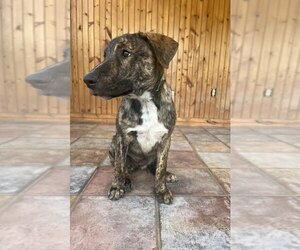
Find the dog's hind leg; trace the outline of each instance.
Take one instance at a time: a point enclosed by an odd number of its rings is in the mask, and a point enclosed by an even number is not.
[[[123,144],[121,136],[117,135],[115,135],[113,139],[111,147],[109,152],[110,160],[114,167],[114,172],[113,181],[110,189],[108,193],[108,195],[109,199],[113,200],[117,200],[122,197],[124,196],[125,192],[129,192],[131,189],[131,183],[127,167],[125,163],[127,149]]]
[[[168,171],[166,171],[166,182],[169,183],[173,183],[178,181],[177,176],[174,174]],[[150,173],[154,175],[156,174],[157,159],[156,161],[155,159],[155,161],[148,165],[147,167]]]

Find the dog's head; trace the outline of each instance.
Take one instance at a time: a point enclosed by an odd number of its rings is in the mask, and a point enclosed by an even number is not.
[[[162,76],[164,68],[169,68],[167,67],[177,51],[178,43],[169,37],[160,34],[150,33],[138,33],[134,34],[127,34],[113,39],[105,50],[103,63],[97,66],[84,77],[84,81],[93,95],[102,97],[106,99],[127,95],[132,93],[139,95],[143,92],[155,88],[155,85]]]
[[[49,96],[54,96],[58,97],[65,98],[69,97],[70,93],[70,50],[66,49],[64,52],[64,60],[58,63],[49,66],[39,71],[26,76],[25,81],[35,88],[41,91],[42,95]]]

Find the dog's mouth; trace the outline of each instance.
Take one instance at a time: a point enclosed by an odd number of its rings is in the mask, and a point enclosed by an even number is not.
[[[100,94],[96,91],[92,89],[89,89],[90,93],[94,96],[96,96],[102,98],[106,100],[110,100],[110,99],[122,96],[125,96],[131,93],[132,92],[131,90],[125,91],[122,93],[115,94],[111,95],[104,95]]]
[[[114,97],[106,96],[99,96],[102,98],[106,100],[109,100],[113,98]]]
[[[104,96],[99,94],[93,90],[91,89],[89,89],[90,92],[93,96],[100,97],[106,100],[109,100],[113,98],[112,96]]]

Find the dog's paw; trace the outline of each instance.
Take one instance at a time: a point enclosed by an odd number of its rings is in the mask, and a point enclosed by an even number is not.
[[[176,175],[172,173],[168,172],[166,174],[166,182],[171,183],[177,182],[178,180]]]
[[[166,189],[163,193],[159,193],[157,194],[158,198],[158,202],[166,204],[171,204],[173,200],[173,196],[170,190]]]
[[[108,193],[108,198],[111,200],[117,200],[123,197],[125,193],[125,189],[123,188],[121,188],[111,187]]]

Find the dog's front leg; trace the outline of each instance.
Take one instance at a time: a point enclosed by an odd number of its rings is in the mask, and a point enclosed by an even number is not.
[[[130,191],[131,187],[131,183],[128,175],[128,171],[125,164],[126,152],[126,148],[123,143],[122,137],[120,135],[116,135],[114,139],[114,146],[111,150],[110,155],[111,156],[114,167],[114,172],[113,181],[110,189],[108,193],[108,195],[109,199],[113,200],[117,200],[125,195],[125,191]]]
[[[169,204],[171,203],[173,199],[172,194],[166,185],[167,170],[167,166],[168,150],[169,152],[171,138],[169,136],[165,136],[162,141],[158,148],[157,155],[157,164],[155,178],[155,190],[158,197],[158,201],[162,203]]]

